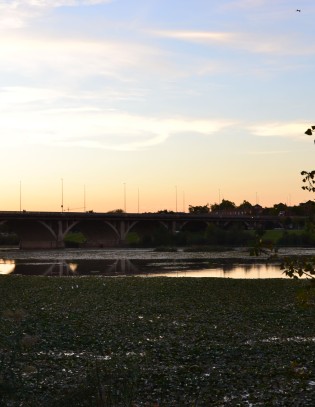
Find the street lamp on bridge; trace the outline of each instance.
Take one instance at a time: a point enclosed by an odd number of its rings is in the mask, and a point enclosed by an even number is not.
[[[123,183],[124,187],[124,211],[126,214],[126,183],[125,182]]]
[[[61,212],[63,212],[63,178],[61,178]]]

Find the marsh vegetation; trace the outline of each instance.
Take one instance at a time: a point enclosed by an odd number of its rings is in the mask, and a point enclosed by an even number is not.
[[[313,406],[315,402],[315,308],[299,301],[299,294],[307,282],[281,279],[262,280],[135,278],[107,278],[87,277],[77,278],[22,277],[13,276],[0,276],[1,315],[0,346],[0,372],[1,404],[9,406],[155,406],[234,406],[238,405]]]

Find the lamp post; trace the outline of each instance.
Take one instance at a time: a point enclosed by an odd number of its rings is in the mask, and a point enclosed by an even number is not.
[[[22,190],[21,181],[20,181],[19,196],[19,201],[20,211],[21,213],[22,203],[22,198],[21,193],[22,195]]]
[[[61,212],[63,212],[63,178],[61,178]]]
[[[124,210],[126,213],[126,183],[124,183]]]
[[[177,212],[177,184],[175,187],[175,208],[176,210],[175,211]]]
[[[86,211],[86,187],[84,184],[84,207],[83,208],[85,213]]]

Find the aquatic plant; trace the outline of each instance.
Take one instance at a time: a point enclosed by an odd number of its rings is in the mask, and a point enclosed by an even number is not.
[[[303,281],[285,279],[263,280],[243,280],[202,278],[198,279],[136,278],[63,277],[59,278],[39,277],[0,276],[0,311],[1,315],[0,348],[1,361],[5,357],[5,365],[1,364],[3,376],[13,375],[14,381],[0,379],[2,384],[11,385],[0,396],[2,405],[43,405],[47,407],[71,405],[80,406],[132,407],[238,405],[294,405],[313,406],[315,401],[315,373],[313,356],[315,349],[314,308],[299,307],[295,296],[304,285]]]

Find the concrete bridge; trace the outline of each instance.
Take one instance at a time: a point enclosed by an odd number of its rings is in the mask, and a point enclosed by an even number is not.
[[[257,215],[251,215],[239,213],[209,213],[201,214],[179,213],[151,213],[135,214],[131,213],[57,212],[24,212],[2,211],[0,215],[0,224],[7,224],[10,230],[18,235],[20,239],[20,249],[53,249],[65,247],[64,238],[69,232],[78,231],[82,232],[86,238],[86,247],[101,247],[120,246],[125,243],[128,233],[135,232],[141,235],[145,233],[149,234],[158,228],[164,228],[172,234],[186,230],[203,230],[211,223],[227,228],[234,224],[241,224],[246,229],[253,229],[264,227],[269,229],[286,227],[284,222],[288,222],[288,217]],[[297,220],[296,216],[289,221]],[[305,219],[300,216],[299,220]]]

